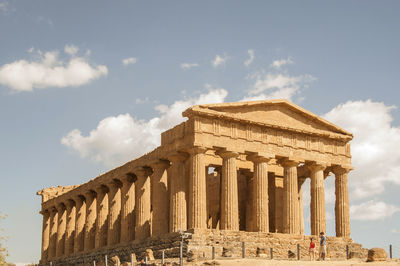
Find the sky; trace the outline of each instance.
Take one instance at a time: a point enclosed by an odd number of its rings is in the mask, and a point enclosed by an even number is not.
[[[349,175],[351,237],[368,248],[393,244],[395,255],[400,256],[400,115],[399,108],[400,102],[400,29],[399,1],[124,1],[30,1],[0,0],[0,213],[9,215],[0,225],[8,237],[9,261],[17,263],[38,262],[40,255],[42,218],[39,213],[41,199],[35,192],[49,186],[80,184],[158,146],[161,132],[184,120],[180,113],[193,104],[285,98],[353,133],[352,150],[354,170]],[[334,235],[334,176],[329,176],[325,183],[328,235]],[[303,186],[306,234],[309,230],[309,181]]]

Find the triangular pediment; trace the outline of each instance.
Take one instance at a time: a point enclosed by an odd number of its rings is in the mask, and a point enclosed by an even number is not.
[[[264,100],[266,101],[242,102],[230,103],[210,104],[193,106],[183,113],[186,116],[190,116],[190,113],[196,113],[211,116],[223,117],[253,122],[259,124],[263,124],[283,128],[326,134],[333,133],[350,136],[351,138],[352,134],[316,115],[286,100]]]

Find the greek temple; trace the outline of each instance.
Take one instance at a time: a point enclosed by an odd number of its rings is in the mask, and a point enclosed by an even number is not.
[[[336,234],[328,237],[331,250],[329,256],[344,257],[346,246],[354,250],[358,247],[350,237],[348,174],[352,169],[350,147],[352,134],[314,114],[286,100],[265,100],[261,101],[195,105],[181,113],[187,120],[161,134],[161,145],[152,151],[79,185],[45,188],[37,193],[42,196],[41,212],[43,219],[41,255],[41,265],[54,261],[78,264],[85,258],[93,261],[102,254],[114,254],[123,259],[129,252],[138,254],[147,248],[151,248],[157,258],[162,250],[167,250],[172,257],[177,244],[172,239],[183,232],[189,232],[192,236],[185,241],[187,251],[195,249],[204,256],[209,256],[211,244],[222,254],[223,249],[231,248],[235,250],[237,243],[246,242],[247,254],[256,256],[263,247],[273,248],[284,258],[295,244],[308,243],[310,236],[304,236],[303,193],[310,193],[310,213],[311,235],[316,237],[321,232],[326,232],[326,216],[324,182],[328,178],[335,178],[335,218]],[[303,191],[302,184],[310,179],[310,191]],[[274,245],[280,241],[287,244]]]

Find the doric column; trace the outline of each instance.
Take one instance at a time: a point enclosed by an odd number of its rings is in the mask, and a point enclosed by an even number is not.
[[[45,210],[40,212],[41,213],[43,217],[42,236],[42,241],[41,260],[42,262],[47,261],[49,256],[49,252],[50,232],[50,212],[47,210]]]
[[[151,192],[152,212],[153,210],[152,219],[152,235],[156,236],[168,233],[169,227],[169,205],[168,186],[168,182],[167,169],[170,165],[168,161],[158,161],[151,164],[153,170],[153,174],[151,176]]]
[[[326,232],[326,220],[325,203],[324,180],[324,174],[323,170],[327,167],[320,164],[314,164],[309,166],[308,166],[311,172],[311,200],[310,204],[311,222],[311,235],[319,235],[320,232]]]
[[[88,190],[85,194],[86,202],[86,213],[85,230],[84,251],[88,251],[94,249],[95,245],[96,224],[97,208],[96,197],[96,193],[93,191]]]
[[[268,201],[268,163],[271,158],[261,156],[253,155],[246,158],[251,161],[252,161],[254,165],[253,186],[253,192],[252,190],[253,198],[253,231],[258,232],[269,232],[269,215],[268,208],[269,210]]]
[[[170,191],[170,222],[169,226],[170,228],[170,232],[176,232],[180,230],[187,231],[187,213],[186,190],[186,184],[185,161],[188,155],[181,153],[174,153],[167,158],[171,161],[170,174],[171,172],[170,183],[171,186]]]
[[[49,249],[48,258],[51,259],[55,258],[56,256],[57,239],[58,223],[58,212],[56,208],[54,206],[50,211],[50,232],[49,245]]]
[[[135,235],[135,239],[144,239],[150,236],[150,229],[151,207],[150,180],[149,175],[151,175],[151,171],[147,168],[141,166],[140,168],[133,170],[137,177],[136,186],[136,218]]]
[[[238,210],[238,196],[237,177],[236,162],[236,158],[239,154],[235,152],[226,151],[217,153],[223,158],[222,166],[221,199],[221,224],[220,228],[223,230],[232,230],[239,231]]]
[[[95,244],[95,248],[97,248],[102,247],[107,245],[108,221],[107,223],[108,217],[108,188],[103,185],[101,185],[96,188],[96,195],[97,193],[96,202],[97,216],[96,225]]]
[[[66,209],[65,205],[62,203],[57,206],[56,206],[58,213],[58,223],[57,238],[56,253],[56,257],[60,257],[60,256],[64,255],[65,243],[66,223]]]
[[[71,200],[67,200],[65,204],[66,206],[66,220],[67,218],[66,228],[65,247],[64,254],[67,255],[73,254],[74,250],[74,241],[75,229],[76,211],[75,202]]]
[[[297,167],[299,162],[291,160],[285,160],[281,163],[284,168],[284,172],[283,187],[284,191],[283,204],[283,233],[290,234],[300,234],[299,222],[299,218],[298,191],[298,184]]]
[[[77,253],[84,250],[84,230],[86,215],[86,203],[84,198],[80,195],[77,196],[72,199],[75,201],[76,210],[75,227],[74,248],[74,253]]]
[[[207,229],[207,203],[206,193],[207,189],[206,184],[206,176],[205,169],[204,154],[207,149],[203,147],[195,147],[189,150],[190,155],[189,162],[190,166],[189,167],[189,201],[188,212],[189,210],[188,219],[188,228],[198,228]]]
[[[120,224],[121,202],[121,185],[120,181],[114,180],[107,184],[109,188],[108,198],[109,202],[108,225],[108,231],[107,244],[108,246],[117,244],[120,240]]]
[[[336,237],[350,237],[350,231],[349,208],[349,204],[348,181],[348,173],[351,169],[350,168],[336,167],[333,170],[335,177],[335,193],[336,197],[335,206]]]
[[[121,233],[120,240],[121,238],[121,243],[125,243],[134,240],[135,232],[135,186],[134,181],[136,180],[136,176],[134,174],[130,174],[121,179],[122,183],[121,194],[122,205],[121,214]]]

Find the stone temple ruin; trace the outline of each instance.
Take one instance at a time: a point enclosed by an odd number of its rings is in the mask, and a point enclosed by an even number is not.
[[[308,177],[311,185],[311,234],[316,238],[320,231],[326,232],[326,221],[324,180],[334,173],[336,198],[335,209],[336,236],[328,236],[328,257],[335,259],[345,259],[347,254],[361,257],[364,250],[350,238],[348,172],[352,169],[350,149],[352,134],[306,110],[285,100],[263,101],[196,105],[183,112],[186,121],[162,133],[160,146],[146,154],[80,185],[67,187],[47,188],[38,192],[42,197],[43,232],[42,237],[41,264],[55,263],[80,264],[94,260],[101,260],[104,255],[117,256],[123,261],[128,261],[133,252],[139,259],[150,248],[158,259],[163,250],[167,257],[178,257],[182,231],[190,234],[184,242],[185,253],[211,258],[212,246],[217,256],[241,256],[243,242],[245,242],[245,256],[271,257],[269,248],[273,248],[274,258],[289,258],[300,243],[302,257],[307,255],[310,236],[304,236],[303,194],[302,185]]]

